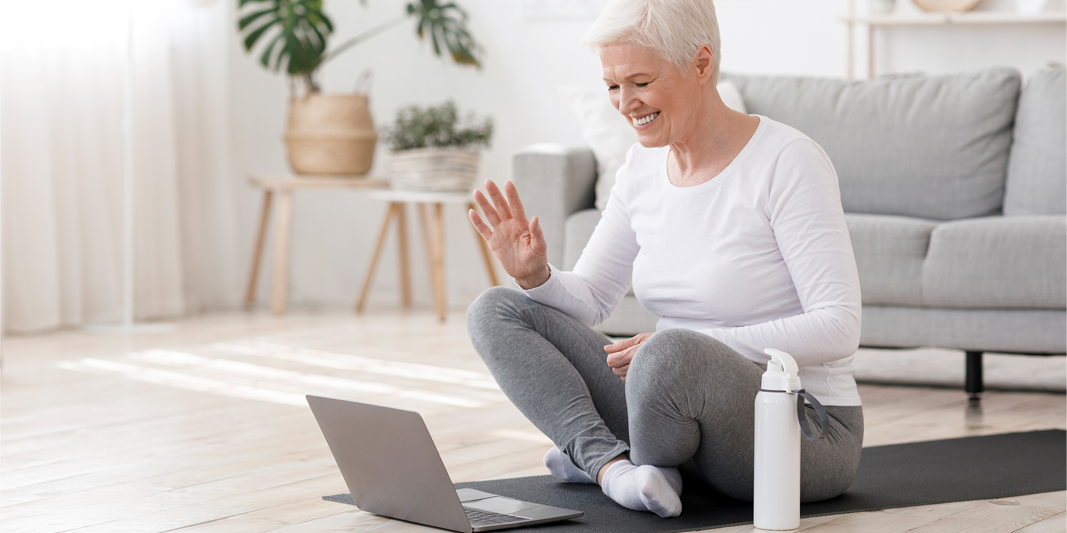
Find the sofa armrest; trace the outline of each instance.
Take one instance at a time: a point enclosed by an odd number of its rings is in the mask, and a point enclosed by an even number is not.
[[[554,265],[562,265],[563,257],[565,219],[575,212],[594,207],[596,167],[592,151],[583,147],[568,147],[556,144],[539,144],[526,147],[513,156],[512,179],[520,194],[528,217],[538,216],[546,239],[548,260]]]

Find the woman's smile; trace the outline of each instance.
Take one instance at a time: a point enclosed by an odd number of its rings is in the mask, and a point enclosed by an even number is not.
[[[659,117],[660,112],[654,112],[638,118],[636,117],[632,118],[632,122],[635,128],[640,129],[644,129],[645,127],[649,127],[648,125]]]

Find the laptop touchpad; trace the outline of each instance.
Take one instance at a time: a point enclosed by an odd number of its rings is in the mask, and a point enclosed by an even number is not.
[[[521,501],[503,497],[495,496],[495,497],[464,503],[465,507],[491,512],[521,516],[526,516],[523,512],[538,509],[542,509],[545,507]]]

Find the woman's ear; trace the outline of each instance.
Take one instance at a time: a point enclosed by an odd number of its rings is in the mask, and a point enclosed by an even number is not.
[[[692,67],[692,72],[695,72],[702,86],[710,80],[714,65],[714,58],[710,49],[707,45],[702,45],[698,50],[695,55]]]

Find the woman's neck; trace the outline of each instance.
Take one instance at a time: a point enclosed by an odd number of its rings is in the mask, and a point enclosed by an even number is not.
[[[671,151],[668,160],[668,176],[672,184],[681,187],[691,187],[708,181],[719,175],[737,156],[755,133],[759,123],[759,118],[732,110],[723,103],[716,90],[714,97],[707,99],[702,111],[694,119],[695,127],[691,133],[679,141],[670,144]]]

